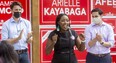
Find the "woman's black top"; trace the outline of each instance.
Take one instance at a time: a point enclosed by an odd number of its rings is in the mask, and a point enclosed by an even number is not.
[[[71,30],[71,33],[68,31],[67,31],[63,33],[58,32],[58,31],[55,30],[51,32],[48,38],[50,38],[51,39],[54,34],[57,34],[58,35],[58,39],[55,45],[54,46],[54,53],[52,61],[52,63],[77,63],[77,60],[74,53],[74,47],[77,36],[77,33],[75,31]],[[76,38],[74,39],[69,38],[71,37],[71,34],[72,32],[72,35]]]

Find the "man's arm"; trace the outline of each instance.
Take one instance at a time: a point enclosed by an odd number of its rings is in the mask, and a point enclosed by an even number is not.
[[[27,37],[27,41],[25,42],[30,43],[31,43],[33,39],[32,34],[33,33],[28,33]]]
[[[89,27],[88,26],[85,30],[85,40],[86,48],[89,48],[95,45],[97,41],[96,38],[96,37],[92,39],[91,34],[89,29],[92,29]]]
[[[97,41],[95,37],[94,39],[88,42],[89,47],[91,47],[95,45]]]
[[[23,30],[21,30],[20,35],[18,37],[9,39],[6,39],[6,41],[11,42],[9,43],[13,44],[17,42],[22,38]]]
[[[28,29],[27,41],[25,42],[30,43],[31,43],[33,39],[32,32],[33,34],[32,30],[31,23],[32,22],[28,21],[28,26],[27,31]]]
[[[12,44],[16,43],[17,41],[18,43],[19,38],[17,37],[18,38],[6,39],[6,41]]]
[[[1,30],[2,34],[1,33],[2,40],[7,40],[9,43],[13,44],[17,42],[19,41],[17,40],[20,40],[22,36],[23,30],[21,32],[19,36],[18,37],[9,39],[8,36],[9,38],[8,28],[6,24],[3,24],[2,27],[2,32]]]
[[[111,26],[110,25],[108,32],[108,36],[107,34],[108,38],[107,37],[108,41],[109,42],[101,41],[103,40],[99,41],[101,45],[105,46],[106,47],[113,47],[114,45],[115,40],[114,37],[114,32]]]

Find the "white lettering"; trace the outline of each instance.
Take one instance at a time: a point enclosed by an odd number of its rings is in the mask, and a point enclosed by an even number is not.
[[[59,0],[58,2],[57,0],[58,6],[63,6],[63,0]]]
[[[81,16],[82,15],[86,15],[86,12],[84,8],[82,8]]]
[[[76,6],[80,6],[80,2],[77,0],[76,1]]]
[[[58,6],[56,0],[53,0],[52,5],[53,6]]]
[[[55,11],[52,7],[50,13],[51,16],[52,14],[55,15]]]
[[[116,0],[113,0],[113,4],[115,7],[116,3]]]
[[[65,8],[65,14],[69,15],[69,8]]]
[[[80,1],[78,0],[53,0],[52,5],[53,6],[76,6],[76,7],[80,6]]]
[[[102,0],[101,4],[102,3],[103,6],[106,2],[106,0]]]
[[[75,15],[76,12],[75,12],[73,8],[71,8],[70,15]]]
[[[64,11],[62,7],[59,12],[60,14],[63,13],[64,13]]]
[[[101,5],[101,4],[100,0],[96,0],[95,5]]]
[[[112,1],[108,0],[107,1],[107,5],[111,6],[112,5]]]
[[[48,10],[50,9],[48,8],[44,8],[44,15],[49,15]]]
[[[76,13],[75,11],[76,15],[79,15],[80,14],[80,10],[79,12],[80,8],[76,8]]]
[[[95,5],[104,5],[111,6],[115,6],[116,4],[116,0],[96,0]]]
[[[64,0],[64,6],[68,6],[68,1]]]
[[[64,13],[68,15],[86,15],[86,11],[85,8],[80,9],[82,8],[74,8],[76,9],[72,8],[44,8],[44,15],[57,15],[61,13]]]
[[[0,6],[10,6],[13,1],[0,1]]]
[[[58,10],[59,12],[60,8],[55,8],[56,14],[57,16],[58,14]]]
[[[11,7],[6,8],[2,7],[4,8],[0,8],[0,14],[10,14],[11,13],[10,8]]]

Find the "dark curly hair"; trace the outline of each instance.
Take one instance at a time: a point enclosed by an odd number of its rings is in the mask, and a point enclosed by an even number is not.
[[[3,61],[5,63],[18,63],[18,56],[15,50],[14,51],[14,47],[6,41],[4,40],[0,42],[0,57]]]

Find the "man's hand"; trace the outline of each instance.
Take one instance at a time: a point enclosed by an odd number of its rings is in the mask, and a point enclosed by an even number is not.
[[[102,35],[97,33],[96,34],[96,38],[98,42],[102,42]]]
[[[12,44],[16,43],[22,38],[23,30],[21,30],[20,35],[17,37],[9,39],[7,39],[8,42]]]
[[[18,35],[18,39],[19,41],[22,37],[23,31],[25,30],[22,29],[19,36]]]

